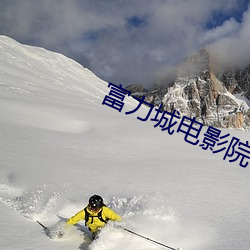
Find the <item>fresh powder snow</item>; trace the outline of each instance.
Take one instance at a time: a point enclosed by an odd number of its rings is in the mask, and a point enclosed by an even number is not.
[[[185,134],[175,132],[171,135],[159,127],[154,127],[155,122],[148,119],[145,123],[136,117],[145,118],[149,109],[144,105],[135,113],[126,116],[125,112],[134,110],[138,104],[132,97],[125,96],[123,111],[119,112],[111,107],[102,104],[105,96],[109,94],[108,83],[100,79],[87,69],[65,56],[40,48],[23,45],[5,36],[0,36],[0,153],[1,157],[0,174],[0,202],[1,220],[0,249],[8,250],[19,249],[41,249],[138,250],[164,249],[164,247],[115,227],[115,223],[109,223],[101,232],[98,239],[91,243],[83,221],[76,225],[66,229],[63,238],[54,237],[50,238],[36,221],[39,220],[53,232],[59,227],[63,227],[65,220],[86,206],[91,195],[98,194],[102,196],[106,205],[122,216],[121,226],[144,236],[172,247],[187,250],[250,250],[250,174],[249,167],[243,168],[239,166],[239,161],[229,162],[230,158],[223,159],[225,151],[214,155],[210,149],[204,150],[198,145],[194,146],[184,140]],[[249,132],[221,129],[222,136],[230,132],[230,138],[235,136],[245,143],[249,138]],[[200,142],[207,128],[205,126],[199,138]]]

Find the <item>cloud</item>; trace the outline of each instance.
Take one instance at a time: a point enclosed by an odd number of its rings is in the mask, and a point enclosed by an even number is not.
[[[53,0],[35,1],[29,0],[15,1],[1,0],[0,5],[0,33],[10,36],[21,42],[42,46],[48,49],[60,52],[78,61],[105,80],[118,84],[142,83],[147,86],[157,81],[164,81],[167,77],[167,73],[184,58],[199,49],[212,44],[215,53],[219,53],[224,46],[229,47],[236,46],[239,42],[243,43],[243,38],[249,40],[248,22],[247,11],[241,23],[233,16],[234,12],[240,8],[239,1],[235,0],[199,0],[182,0],[178,1],[172,0],[127,0],[104,0]],[[214,19],[214,13],[220,14],[227,19],[219,24]],[[208,29],[206,24],[214,22],[214,29]],[[246,43],[242,48],[247,48]],[[235,38],[233,34],[238,34]]]
[[[250,64],[250,58],[249,54],[250,48],[250,9],[243,14],[242,22],[237,24],[238,27],[220,39],[215,40],[214,42],[210,44],[210,50],[213,54],[214,60],[220,65],[224,65],[224,67],[244,67]],[[219,29],[227,30],[227,24],[225,24]]]
[[[200,43],[203,44],[210,44],[214,42],[218,41],[226,37],[230,36],[238,31],[240,27],[240,25],[233,17],[228,20],[227,21],[226,19],[222,25],[212,29],[204,31],[204,32],[200,39]]]

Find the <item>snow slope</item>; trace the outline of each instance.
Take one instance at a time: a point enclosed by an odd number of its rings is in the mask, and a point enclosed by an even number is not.
[[[0,204],[1,220],[0,249],[79,249],[102,250],[106,249],[137,250],[163,249],[157,245],[109,225],[100,233],[100,238],[91,244],[88,238],[84,234],[85,229],[83,223],[68,230],[63,239],[51,239],[45,235],[37,220],[52,228],[59,223],[63,223],[57,215],[67,218],[79,211],[87,204],[89,196],[96,193],[102,195],[107,205],[113,209],[123,217],[122,226],[172,247],[181,247],[185,250],[210,250],[215,249],[226,250],[250,250],[249,228],[250,208],[250,176],[249,167],[242,169],[237,162],[223,161],[223,154],[214,154],[184,141],[184,134],[180,133],[169,134],[158,127],[154,128],[155,123],[149,120],[145,122],[138,120],[136,116],[145,117],[148,108],[142,107],[135,114],[125,115],[125,111],[132,111],[137,105],[134,99],[126,96],[124,108],[121,113],[101,103],[109,91],[108,84],[80,65],[62,55],[39,48],[22,45],[7,37],[0,36]],[[229,133],[245,142],[249,137],[249,132],[226,130],[222,130],[222,134]]]

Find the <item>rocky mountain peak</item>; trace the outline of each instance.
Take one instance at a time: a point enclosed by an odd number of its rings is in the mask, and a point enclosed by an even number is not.
[[[213,72],[212,68],[209,51],[204,48],[193,55],[189,57],[178,67],[175,81],[169,86],[169,85],[151,89],[143,93],[146,97],[147,101],[157,106],[161,103],[163,103],[164,110],[171,112],[175,109],[183,116],[194,117],[205,125],[210,125],[216,127],[234,128],[241,129],[250,127],[250,110],[247,102],[238,98],[232,94],[240,93],[246,97],[250,97],[250,67],[244,70],[227,72],[222,74],[218,74]],[[138,91],[135,95],[139,95]]]
[[[189,57],[178,67],[177,72],[177,77],[193,77],[199,75],[206,74],[206,72],[210,70],[210,68],[209,52],[205,49],[201,49],[201,50]]]

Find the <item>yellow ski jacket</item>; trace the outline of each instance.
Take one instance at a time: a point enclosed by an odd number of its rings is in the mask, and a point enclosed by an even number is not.
[[[120,222],[121,221],[121,217],[112,210],[109,208],[105,206],[103,206],[99,211],[95,212],[91,211],[88,207],[85,208],[89,214],[89,216],[88,221],[85,221],[86,224],[92,233],[94,233],[96,232],[106,224],[105,221],[111,220]],[[67,221],[67,224],[69,224],[73,225],[80,221],[81,220],[85,220],[85,210],[83,209],[73,216]],[[98,217],[98,215],[102,214],[101,215],[102,220],[101,221]]]

